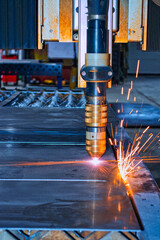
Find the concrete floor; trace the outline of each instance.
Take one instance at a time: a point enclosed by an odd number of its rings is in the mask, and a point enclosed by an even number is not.
[[[129,102],[130,103],[134,103],[134,97],[136,97],[136,103],[140,103],[154,105],[152,106],[160,107],[160,76],[139,76],[136,80],[135,76],[129,76],[127,80],[125,82],[118,85],[113,85],[111,89],[107,89],[107,98],[108,102],[112,103],[117,101],[123,103]],[[160,188],[160,144],[159,142],[153,149],[150,149],[154,146],[152,144],[148,149],[147,153],[141,153],[141,156],[147,155],[147,154],[151,157],[155,157],[159,159],[156,163],[146,163],[147,166],[151,172],[156,181]],[[132,141],[133,141],[136,133],[138,133],[139,129],[139,128],[134,127],[136,128],[126,128],[126,130]],[[143,140],[146,141],[148,137],[148,134],[153,133],[154,137],[155,136],[160,132],[160,128],[150,128],[147,135],[143,137]],[[133,81],[133,88],[131,92],[129,100],[127,100],[128,90],[129,89],[131,85],[131,81]],[[121,91],[122,87],[124,91],[124,93],[122,96]],[[143,127],[139,132],[143,132]]]

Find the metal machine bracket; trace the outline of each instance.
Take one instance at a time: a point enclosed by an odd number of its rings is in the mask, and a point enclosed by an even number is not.
[[[81,69],[80,73],[81,73],[82,78],[87,81],[95,81],[102,82],[107,81],[111,79],[113,75],[113,73],[112,69],[108,66],[86,66],[84,65]]]

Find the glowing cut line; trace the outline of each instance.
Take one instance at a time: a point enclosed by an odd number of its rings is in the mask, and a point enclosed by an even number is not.
[[[16,163],[6,164],[2,164],[0,165],[1,167],[4,166],[42,166],[57,165],[73,164],[84,164],[93,162],[91,160],[85,161],[86,160],[81,161],[83,160],[79,161],[78,160],[76,161],[53,161],[43,162],[45,161],[41,162],[40,161],[38,162],[28,162]]]
[[[101,163],[105,163],[105,161],[103,160],[98,160],[96,157],[96,160],[92,161],[94,160],[84,160],[68,161],[47,161],[49,162],[44,161],[40,162],[41,161],[35,162],[28,162],[14,163],[4,164],[0,164],[0,167],[13,166],[17,167],[20,166],[42,166],[59,165],[76,164],[91,164],[96,165]],[[106,160],[109,161],[113,161],[111,160]]]

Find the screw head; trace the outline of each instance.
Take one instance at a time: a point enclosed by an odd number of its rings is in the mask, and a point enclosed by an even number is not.
[[[110,70],[108,73],[108,76],[112,76],[112,72]]]
[[[85,70],[84,72],[83,70],[81,74],[83,75],[81,76],[83,76],[87,75],[86,74]]]
[[[74,34],[73,35],[73,40],[77,41],[78,39],[78,34],[76,33]]]

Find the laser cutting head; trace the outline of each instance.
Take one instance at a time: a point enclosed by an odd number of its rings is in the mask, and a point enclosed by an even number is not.
[[[106,149],[106,132],[107,116],[106,93],[106,82],[110,80],[113,74],[112,70],[109,66],[109,61],[108,46],[107,41],[108,39],[106,25],[106,21],[108,17],[108,0],[104,0],[102,5],[99,0],[91,1],[93,0],[88,0],[88,19],[87,42],[87,53],[85,59],[85,65],[81,69],[81,75],[83,79],[87,81],[86,94],[85,119],[86,129],[86,149],[90,156],[98,159],[105,153]]]
[[[88,19],[87,42],[87,53],[85,57],[85,65],[81,69],[81,75],[83,79],[87,82],[86,91],[85,121],[86,127],[86,149],[89,154],[91,158],[95,158],[99,159],[106,151],[106,134],[107,116],[106,93],[106,82],[112,78],[113,74],[112,70],[109,65],[109,57],[107,43],[107,38],[106,21],[107,17],[106,12],[108,4],[107,5],[107,0],[104,1],[104,5],[102,9],[97,9],[97,6],[99,6],[99,0],[92,1],[90,0],[88,2]]]

